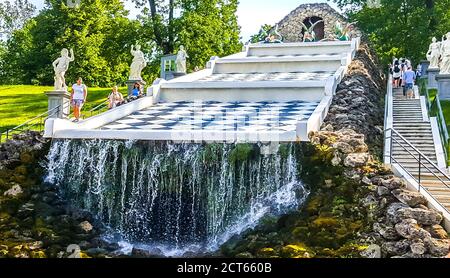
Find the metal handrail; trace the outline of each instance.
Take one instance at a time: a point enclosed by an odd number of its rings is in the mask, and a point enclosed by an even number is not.
[[[13,128],[12,128],[0,133],[0,144],[2,141],[5,137],[7,141],[11,135],[16,131],[24,131],[23,127],[31,126],[29,127],[39,126],[39,132],[42,132],[45,121],[50,117],[60,112],[61,105],[59,105],[54,108],[50,110],[40,114],[29,120]],[[39,122],[33,124],[37,119],[38,121]],[[31,130],[31,128],[30,128],[26,130]]]
[[[435,106],[437,108],[435,117],[436,116],[438,119],[438,126],[441,139],[446,159],[446,163],[448,163],[448,157],[449,159],[448,152],[449,142],[450,138],[449,138],[447,126],[443,112],[440,102],[440,98],[437,94],[433,102],[429,111],[430,117]]]
[[[439,94],[436,94],[435,98],[431,102],[429,92],[425,85],[422,83],[420,86],[420,92],[425,96],[428,115],[431,117],[436,117],[437,119],[438,127],[445,158],[446,165],[450,164],[449,163],[449,153],[448,149],[450,144],[450,139],[447,126],[441,105],[440,101]]]
[[[98,105],[88,111],[88,112],[90,115],[91,118],[96,111],[100,110],[106,106],[107,106],[108,102],[108,100],[106,100],[102,102]]]
[[[450,186],[446,183],[450,183],[450,176],[439,168],[438,166],[400,134],[394,129],[392,128],[385,130],[386,134],[390,133],[390,136],[385,138],[390,140],[390,151],[389,155],[390,159],[390,165],[393,161],[397,164],[415,180],[418,184],[418,191],[425,190],[437,203],[441,203],[433,196],[433,194],[429,193],[428,189],[422,185],[422,168],[426,169],[430,173],[440,181],[446,188],[450,190]],[[418,170],[418,179],[396,159],[393,154],[393,144],[394,142],[412,156],[413,159],[418,162],[419,169]],[[394,135],[401,139],[405,144],[400,143],[394,136]],[[442,206],[446,211],[450,213],[450,212],[446,207]],[[411,151],[411,149],[417,154],[415,156]]]

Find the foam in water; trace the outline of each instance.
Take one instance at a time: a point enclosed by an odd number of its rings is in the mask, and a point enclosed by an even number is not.
[[[176,144],[135,141],[131,142],[100,140],[55,140],[48,155],[48,173],[46,181],[59,186],[66,199],[79,208],[88,210],[109,227],[113,236],[120,239],[125,251],[129,249],[127,242],[157,246],[168,255],[177,256],[189,250],[215,250],[230,237],[256,225],[261,217],[268,214],[279,214],[296,208],[303,203],[309,192],[298,179],[299,165],[297,159],[299,151],[295,144],[282,145],[276,154],[261,155],[257,145],[210,144]]]

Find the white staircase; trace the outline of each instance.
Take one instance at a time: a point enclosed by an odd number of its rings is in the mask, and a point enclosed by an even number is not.
[[[433,138],[433,133],[431,123],[423,118],[422,108],[420,99],[407,99],[403,96],[402,89],[393,89],[393,129],[402,136],[393,135],[394,139],[392,142],[392,155],[395,161],[393,162],[399,165],[416,179],[428,192],[437,202],[450,211],[450,180],[437,169],[438,162],[435,142]],[[413,147],[409,145],[405,140],[407,140]],[[420,156],[417,150],[421,152]]]

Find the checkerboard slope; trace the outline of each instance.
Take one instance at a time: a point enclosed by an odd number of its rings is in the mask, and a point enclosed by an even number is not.
[[[230,102],[226,103],[218,102],[195,102],[181,101],[183,102],[161,103],[137,112],[129,116],[102,127],[105,130],[172,130],[176,131],[181,130],[236,131],[275,131],[280,132],[296,130],[296,125],[299,121],[308,119],[314,111],[319,102],[292,101],[288,102]]]

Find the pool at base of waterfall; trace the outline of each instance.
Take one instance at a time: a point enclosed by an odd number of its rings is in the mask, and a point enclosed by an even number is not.
[[[48,155],[47,176],[45,181],[57,185],[65,199],[73,206],[90,212],[103,224],[107,227],[106,239],[121,244],[123,254],[130,254],[133,248],[152,250],[165,256],[177,257],[194,253],[212,253],[233,236],[255,226],[264,216],[281,214],[297,209],[308,197],[309,191],[300,180],[299,175],[301,168],[301,148],[294,143],[271,146],[269,151],[260,151],[267,146],[258,144],[174,144],[167,142],[103,140],[54,140]]]

